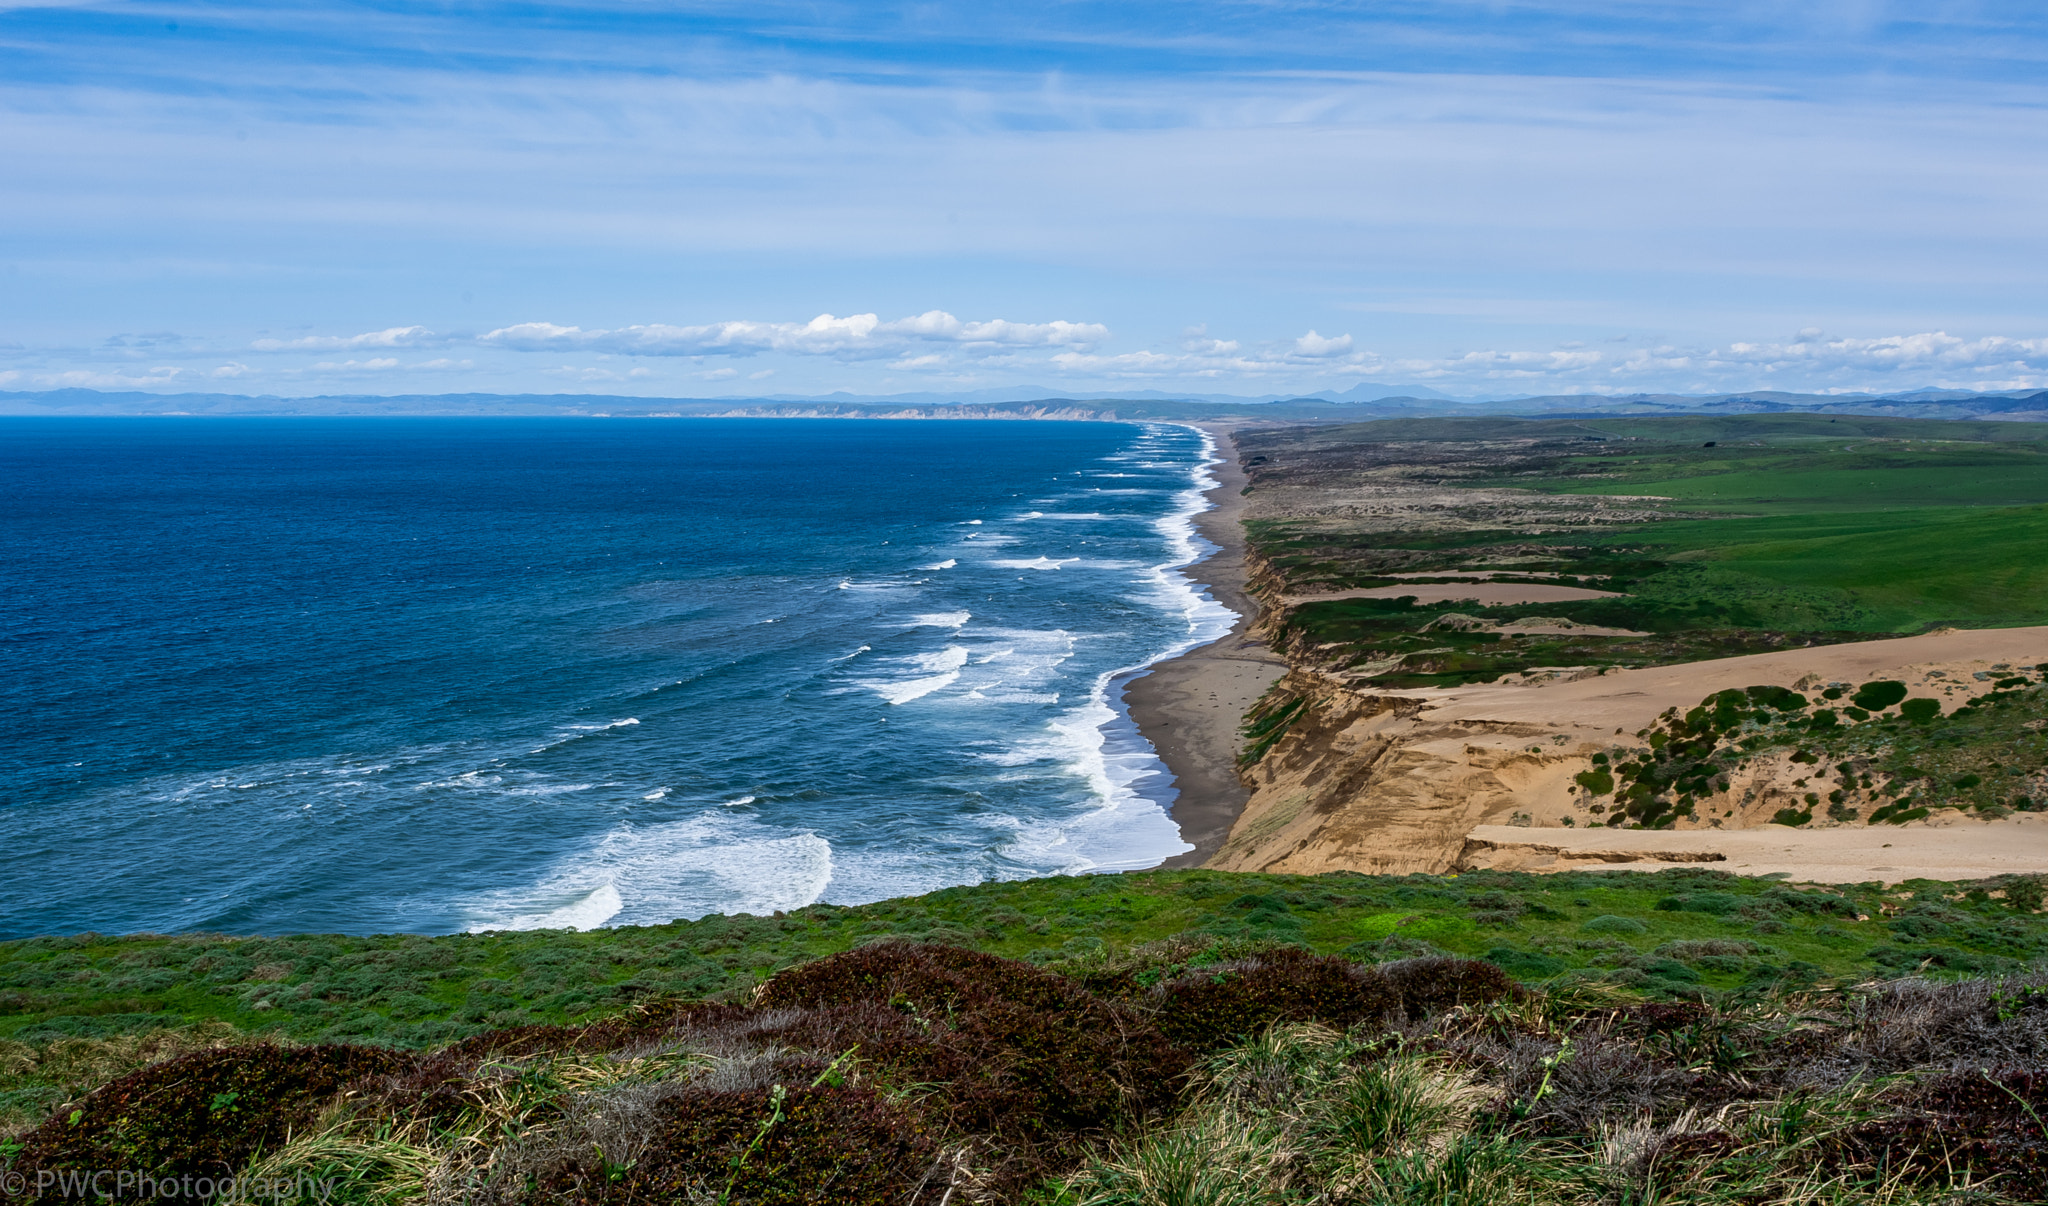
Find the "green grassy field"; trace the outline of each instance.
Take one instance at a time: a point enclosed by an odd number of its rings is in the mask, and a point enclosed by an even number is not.
[[[2048,624],[2048,432],[2039,424],[1943,423],[1806,416],[1732,416],[1606,421],[1408,420],[1299,434],[1298,444],[1262,444],[1270,460],[1342,464],[1346,441],[1391,465],[1410,447],[1449,486],[1506,487],[1552,495],[1658,496],[1663,519],[1624,527],[1530,532],[1517,529],[1344,534],[1340,524],[1271,521],[1249,525],[1254,546],[1286,575],[1327,587],[1396,585],[1387,575],[1509,569],[1622,594],[1625,598],[1504,607],[1355,600],[1307,603],[1290,616],[1287,635],[1299,643],[1351,650],[1335,660],[1377,667],[1376,678],[1390,686],[1446,685],[1488,679],[1533,665],[1646,665],[1917,632],[1944,626],[1983,628]],[[1483,633],[1450,634],[1436,621],[1449,611],[1499,623],[1541,615],[1647,634],[1642,637],[1488,640]]]
[[[540,931],[441,936],[69,936],[0,943],[0,1038],[21,1042],[124,1033],[209,1020],[295,1038],[427,1045],[514,1025],[578,1020],[615,1013],[643,1000],[742,993],[779,969],[880,939],[909,937],[1057,965],[1182,934],[1279,941],[1370,960],[1429,950],[1493,958],[1528,979],[1583,972],[1653,990],[1729,990],[1782,977],[1857,977],[1926,963],[1953,970],[2008,968],[2048,953],[2048,919],[1961,888],[1932,882],[1818,895],[1711,872],[1537,876],[1479,873],[1459,877],[1273,876],[1198,870],[996,882],[856,907],[814,906],[779,918],[740,916],[589,932]],[[1730,936],[1758,943],[1754,956],[1688,970],[1654,959],[1662,943]],[[1718,903],[1708,911],[1660,907],[1661,901],[1710,888]],[[1893,914],[1941,918],[1940,926],[1906,932]],[[1610,915],[1635,921],[1609,930],[1586,923]]]

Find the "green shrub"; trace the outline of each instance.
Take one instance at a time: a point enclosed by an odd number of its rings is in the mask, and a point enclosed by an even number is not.
[[[1880,711],[1899,703],[1907,697],[1908,689],[1904,683],[1894,680],[1878,680],[1862,685],[1850,699],[1854,706],[1873,712]]]
[[[1922,697],[1910,699],[1901,704],[1899,711],[1902,718],[1911,723],[1924,725],[1942,715],[1940,703],[1936,699]]]
[[[1592,933],[1635,934],[1646,933],[1649,927],[1643,922],[1635,918],[1612,915],[1601,915],[1588,920],[1580,927],[1583,932]]]
[[[2048,876],[2038,875],[2017,875],[2005,878],[2002,884],[2006,906],[2016,912],[2030,914],[2040,911],[2048,894]]]
[[[1524,981],[1547,979],[1568,970],[1570,964],[1551,956],[1510,947],[1497,947],[1488,951],[1484,958],[1510,975]]]
[[[1699,940],[1675,940],[1661,945],[1652,953],[1659,956],[1689,962],[1709,958],[1748,956],[1760,953],[1762,949],[1757,943],[1745,940],[1715,939]]]
[[[1606,769],[1597,769],[1581,772],[1574,776],[1574,781],[1591,795],[1600,796],[1609,794],[1614,790],[1615,782],[1613,777]]]
[[[1693,892],[1669,896],[1657,901],[1654,907],[1659,911],[1704,913],[1718,916],[1733,913],[1749,902],[1747,898],[1734,894],[1718,892]]]

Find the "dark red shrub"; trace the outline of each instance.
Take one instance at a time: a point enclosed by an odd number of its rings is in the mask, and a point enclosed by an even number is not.
[[[868,946],[794,968],[774,977],[759,991],[755,1003],[764,1008],[812,1008],[862,1001],[902,1004],[927,1017],[941,1016],[968,1003],[1002,1000],[1039,1010],[1058,1010],[1088,995],[1071,980],[1023,962],[949,946],[892,942]]]
[[[1518,997],[1524,991],[1501,969],[1489,963],[1449,956],[1437,956],[1408,959],[1380,965],[1378,969],[1397,994],[1409,1019],[1419,1019],[1433,1012],[1461,1005],[1478,1005]]]
[[[1901,1111],[1895,1116],[1858,1125],[1845,1135],[1836,1158],[1940,1183],[1997,1179],[2009,1190],[2037,1189],[2048,1182],[2048,1135],[2044,1135],[2043,1119],[2048,1117],[2048,1071],[2011,1069],[1947,1074],[1921,1084],[1900,1100]]]
[[[163,1175],[231,1176],[250,1157],[311,1120],[340,1089],[367,1076],[392,1073],[409,1062],[408,1056],[387,1049],[338,1046],[287,1048],[263,1045],[194,1053],[145,1068],[107,1084],[27,1135],[14,1167],[34,1184],[36,1171],[70,1169],[129,1169]]]
[[[1181,1045],[1200,1051],[1216,1050],[1262,1030],[1277,1021],[1317,1021],[1339,1026],[1379,1022],[1400,1008],[1401,998],[1378,969],[1296,948],[1279,948],[1256,955],[1192,970],[1154,987],[1144,998],[1162,1032]]]
[[[769,1091],[690,1094],[662,1104],[666,1117],[654,1139],[627,1168],[604,1167],[595,1155],[562,1163],[537,1180],[527,1197],[532,1202],[589,1204],[728,1200],[753,1206],[909,1206],[940,1202],[950,1188],[947,1170],[940,1167],[938,1143],[917,1117],[870,1090],[828,1087],[790,1087],[777,1109]]]
[[[1690,1002],[1644,1002],[1627,1005],[1615,1011],[1616,1030],[1633,1035],[1671,1034],[1702,1024],[1714,1016],[1713,1011],[1702,1005]]]
[[[561,1049],[570,1045],[581,1033],[578,1028],[558,1025],[528,1025],[478,1034],[441,1048],[437,1054],[458,1060],[473,1061],[489,1058],[518,1058]]]
[[[1099,999],[1070,980],[1025,963],[948,947],[894,943],[867,947],[786,972],[764,986],[754,1013],[695,1013],[686,1024],[694,1037],[720,1031],[754,1041],[835,1054],[857,1047],[861,1062],[888,1083],[946,1086],[922,1096],[923,1108],[949,1130],[994,1137],[1020,1176],[1045,1170],[1045,1161],[1112,1127],[1171,1108],[1191,1058],[1167,1039],[1143,1010]]]

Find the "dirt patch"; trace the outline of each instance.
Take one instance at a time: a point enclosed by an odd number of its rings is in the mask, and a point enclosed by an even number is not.
[[[1316,602],[1358,598],[1392,598],[1413,597],[1419,604],[1468,601],[1483,605],[1496,606],[1619,597],[1616,593],[1586,588],[1536,583],[1499,583],[1481,582],[1357,588],[1321,594],[1287,596],[1282,599],[1283,606],[1293,607]]]
[[[1512,635],[1559,635],[1641,637],[1649,634],[1633,630],[1586,624],[1561,617],[1529,617],[1505,623],[1493,623],[1482,618],[1447,612],[1424,627],[1423,631],[1443,630],[1498,633]]]

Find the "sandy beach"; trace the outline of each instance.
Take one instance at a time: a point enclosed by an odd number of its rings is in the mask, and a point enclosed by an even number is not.
[[[1948,812],[1912,826],[1836,827],[1816,830],[1775,825],[1747,829],[1678,831],[1535,829],[1497,825],[1474,826],[1466,840],[1459,868],[1549,872],[1583,870],[1648,871],[1702,864],[1741,876],[1775,875],[1803,882],[1893,884],[1916,878],[1951,880],[1984,878],[2007,873],[2038,873],[2048,866],[2048,820],[2033,814],[1987,821]]]
[[[1212,469],[1221,484],[1207,495],[1215,507],[1195,519],[1197,530],[1220,550],[1191,569],[1193,578],[1209,586],[1212,596],[1241,616],[1226,637],[1156,666],[1127,686],[1124,697],[1132,718],[1174,776],[1177,796],[1170,812],[1194,850],[1166,861],[1165,867],[1199,866],[1220,848],[1250,795],[1238,778],[1235,765],[1240,718],[1287,669],[1283,658],[1243,634],[1257,615],[1257,603],[1246,591],[1245,543],[1240,519],[1245,505],[1241,492],[1246,483],[1226,426],[1203,426],[1217,441],[1222,462]]]

